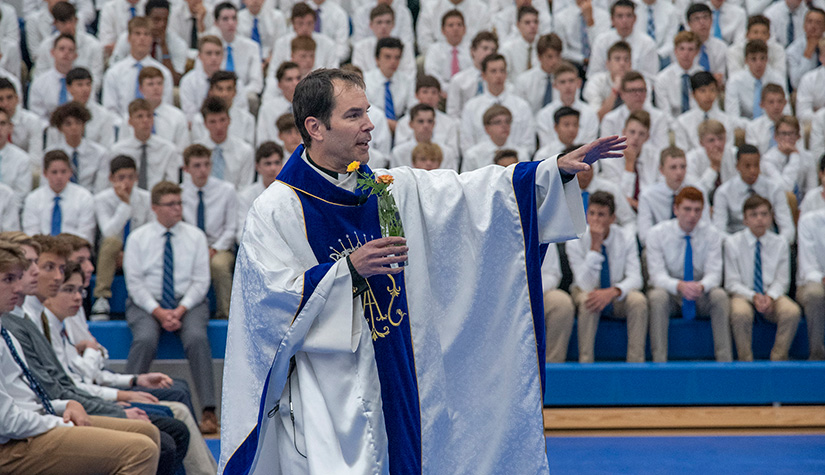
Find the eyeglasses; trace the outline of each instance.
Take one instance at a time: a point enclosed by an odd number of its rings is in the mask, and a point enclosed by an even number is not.
[[[67,286],[62,286],[59,290],[60,293],[69,294],[74,294],[79,293],[85,300],[86,294],[86,289],[82,287],[78,287],[71,285],[65,285]]]
[[[632,89],[627,89],[623,90],[624,93],[629,94],[646,94],[648,89],[644,88],[634,88]]]
[[[778,131],[774,134],[779,137],[794,137],[798,136],[798,133],[794,131]]]
[[[167,203],[160,203],[156,204],[156,206],[167,207],[175,207],[182,206],[182,201],[178,200],[180,201],[175,201]]]
[[[488,124],[491,125],[510,125],[512,124],[512,120],[510,119],[494,119]]]

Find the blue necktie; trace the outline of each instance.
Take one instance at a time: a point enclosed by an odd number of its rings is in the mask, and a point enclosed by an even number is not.
[[[675,204],[675,200],[676,194],[672,194],[671,204],[670,209],[671,207],[671,219],[675,218],[675,208],[674,210]]]
[[[719,10],[715,10],[713,13],[713,36],[721,40],[724,40],[722,35],[719,18],[720,14]]]
[[[72,175],[69,180],[73,183],[78,183],[79,175],[79,162],[78,153],[76,149],[72,153],[71,157],[72,171]]]
[[[763,111],[761,107],[762,84],[761,79],[756,79],[754,83],[753,106],[753,111],[752,118],[755,119],[762,115]]]
[[[681,112],[684,113],[688,111],[690,107],[690,87],[691,89],[690,75],[686,73],[682,74],[681,108]]]
[[[542,108],[552,102],[553,94],[553,83],[552,76],[547,75],[547,82],[544,94],[542,104]]]
[[[709,58],[706,50],[706,46],[703,44],[700,48],[699,64],[706,72],[710,72],[710,67]]]
[[[480,77],[478,80],[476,95],[480,95],[482,94],[484,89],[483,84],[484,84],[482,79]]]
[[[55,196],[51,222],[51,235],[56,236],[60,234],[62,229],[62,213],[60,204],[61,196]]]
[[[587,214],[589,203],[589,192],[587,191],[582,191],[581,193],[583,204],[585,215]]]
[[[123,243],[125,244],[131,230],[131,219],[128,219],[123,229]]]
[[[684,273],[683,280],[686,282],[692,282],[694,279],[693,262],[692,253],[691,236],[687,235],[684,237],[686,241],[684,267]],[[696,302],[682,298],[682,317],[686,320],[693,320],[696,316]]]
[[[201,230],[205,232],[205,207],[203,199],[203,190],[198,190],[197,195],[198,193],[197,218],[197,227],[201,229]]]
[[[151,132],[152,135],[156,134],[155,122],[157,121],[157,112],[153,112],[153,122]]]
[[[392,120],[396,120],[396,116],[392,94],[390,88],[391,81],[385,81],[385,115],[387,119]]]
[[[137,69],[136,79],[135,84],[135,93],[134,95],[136,99],[140,99],[144,98],[144,97],[140,90],[140,84],[139,75],[143,68],[142,64],[138,62],[138,63],[134,64]]]
[[[129,9],[130,13],[130,19],[131,19],[135,18],[136,14],[136,8],[133,6],[132,5]]]
[[[316,16],[316,22],[314,28],[314,32],[319,33],[321,32],[321,21],[322,23],[321,16],[321,9],[319,8],[315,10]]]
[[[581,30],[582,53],[585,63],[589,58],[591,54],[591,48],[589,40],[589,36],[587,30],[587,26],[584,17],[580,14]]]
[[[647,24],[647,33],[654,41],[656,40],[655,27],[654,13],[652,7],[648,5],[647,10],[648,19]]]
[[[212,158],[212,170],[211,175],[219,179],[224,179],[226,165],[221,146],[216,146],[213,151]]]
[[[174,309],[176,306],[175,298],[174,275],[174,257],[171,239],[173,235],[171,231],[167,231],[165,234],[166,239],[165,244],[163,262],[163,273],[161,307],[168,309]]]
[[[263,54],[262,53],[262,44],[260,36],[259,25],[259,21],[257,17],[253,19],[253,24],[250,38],[258,44],[259,48],[259,53]]]
[[[793,19],[794,12],[789,12],[789,15],[787,29],[787,47],[794,41],[795,37],[795,32],[794,17]]]
[[[41,401],[45,411],[49,414],[54,415],[55,413],[49,397],[43,387],[30,371],[29,369],[20,357],[6,328],[0,328],[0,332],[7,345],[14,360],[21,369],[23,373],[23,376],[29,386]]]
[[[58,105],[64,105],[68,100],[68,94],[66,82],[66,78],[61,76],[60,80],[59,103]]]
[[[601,246],[601,252],[604,258],[601,269],[600,274],[600,289],[606,289],[612,287],[611,283],[609,263],[608,256],[606,251],[606,247],[603,243]],[[608,316],[612,316],[613,312],[613,305],[611,301],[602,311],[602,314]]]
[[[234,59],[233,54],[233,50],[232,46],[228,44],[226,47],[226,63],[225,70],[231,72],[235,71]]]
[[[761,246],[761,242],[757,239],[755,248],[754,267],[754,291],[758,294],[764,294],[763,284],[762,271]]]
[[[770,135],[769,148],[772,148],[778,145],[775,139],[775,125],[771,125],[770,130]]]

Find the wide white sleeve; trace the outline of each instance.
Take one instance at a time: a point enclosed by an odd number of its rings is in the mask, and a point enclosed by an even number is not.
[[[536,171],[536,185],[537,214],[540,225],[539,232],[539,238],[542,243],[555,242],[579,236],[584,232],[586,225],[582,200],[578,180],[574,178],[566,183],[562,183],[562,179],[557,164],[558,155],[545,159],[540,163]],[[560,232],[558,222],[564,222],[572,225],[569,229],[574,231],[572,235],[567,232]]]

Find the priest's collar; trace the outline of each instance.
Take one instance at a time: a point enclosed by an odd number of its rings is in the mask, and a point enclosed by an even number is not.
[[[320,171],[328,175],[337,181],[339,178],[339,173],[334,171],[323,167],[317,164],[311,157],[308,151],[305,154],[307,160],[312,166],[316,168]]]
[[[304,145],[299,145],[278,175],[277,180],[296,190],[308,196],[332,203],[347,206],[356,206],[362,204],[366,201],[363,191],[355,189],[356,185],[357,175],[352,173],[348,174],[340,174],[321,168],[311,160],[305,152]],[[366,165],[362,165],[361,172],[370,173],[371,171]]]

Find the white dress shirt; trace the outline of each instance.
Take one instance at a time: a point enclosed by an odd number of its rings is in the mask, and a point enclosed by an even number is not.
[[[444,144],[457,152],[459,149],[459,129],[460,125],[459,121],[436,109],[435,122],[432,139],[434,143]],[[405,142],[414,140],[414,133],[409,124],[410,120],[409,113],[399,119],[396,125],[395,136],[395,143],[401,144]]]
[[[650,114],[649,143],[659,151],[663,149],[669,145],[669,139],[668,130],[670,127],[668,116],[660,110],[648,105],[646,105],[642,108]],[[630,111],[626,104],[622,105],[607,113],[602,119],[600,134],[601,137],[616,135],[622,135],[627,119],[630,115]]]
[[[776,183],[764,175],[760,174],[755,183],[750,187],[738,176],[731,179],[721,185],[716,191],[714,198],[714,207],[712,221],[715,227],[722,233],[731,234],[739,231],[744,228],[743,219],[743,204],[750,195],[749,188],[753,189],[755,193],[769,200],[773,206],[774,220],[778,226],[780,235],[790,244],[794,242],[795,228],[785,193]]]
[[[315,57],[313,69],[324,68],[337,68],[341,62],[338,58],[336,46],[334,41],[325,35],[313,32],[312,39],[316,42]],[[279,65],[286,61],[291,61],[291,42],[297,36],[293,31],[287,33],[276,41],[272,51],[271,66],[268,70],[267,77],[267,81],[274,80],[276,71]]]
[[[579,125],[575,143],[588,143],[594,140],[598,137],[599,120],[595,110],[589,105],[579,99],[577,94],[575,101],[569,106],[579,112]],[[564,105],[560,99],[557,99],[552,102],[540,110],[536,116],[537,131],[539,140],[539,146],[544,146],[556,139],[557,135],[554,126],[554,114]]]
[[[7,143],[4,147],[0,148],[0,182],[10,187],[14,192],[16,204],[19,206],[23,203],[24,196],[32,190],[32,170],[29,155],[21,149],[13,144]]]
[[[329,0],[325,0],[320,5],[311,0],[306,0],[305,3],[317,13],[321,23],[320,29],[320,33],[332,39],[336,46],[335,50],[339,61],[344,62],[350,55],[350,46],[349,37],[350,33],[349,18],[349,14],[334,1]]]
[[[181,78],[179,89],[179,94],[181,109],[190,123],[196,115],[200,115],[201,108],[204,100],[207,97],[210,85],[209,78],[204,72],[200,61],[197,61],[195,67]]]
[[[786,192],[791,192],[800,197],[809,190],[815,188],[818,184],[817,172],[813,156],[803,148],[798,148],[797,152],[786,155],[781,152],[776,145],[767,151],[761,158],[760,165],[760,173],[770,177]]]
[[[614,197],[615,205],[615,209],[616,223],[626,229],[631,229],[635,234],[637,217],[635,213],[626,199],[621,199],[624,194],[619,184],[604,179],[596,175],[591,180],[587,187],[580,190],[588,192],[590,196],[597,191],[602,191],[610,193]]]
[[[112,187],[98,193],[94,196],[96,220],[103,238],[116,236],[122,239],[124,228],[130,220],[130,232],[154,219],[151,207],[151,199],[150,192],[133,186],[129,204],[119,198]]]
[[[261,106],[259,109],[255,136],[256,138],[256,147],[266,141],[274,141],[282,146],[284,144],[279,137],[275,121],[284,114],[292,113],[292,103],[287,100],[281,93],[277,95],[269,96],[265,95]],[[234,121],[230,123],[230,133],[232,133],[232,126]]]
[[[743,122],[732,116],[727,114],[719,109],[718,105],[714,103],[710,110],[706,112],[697,107],[692,109],[685,113],[678,116],[674,123],[675,145],[687,152],[701,147],[698,132],[698,128],[701,123],[708,119],[716,120],[720,122],[724,125],[726,132],[726,144],[734,144],[734,132],[736,128],[740,127]]]
[[[19,77],[21,70],[20,32],[16,13],[14,9],[4,3],[0,5],[0,51],[4,52],[0,60],[0,68],[6,69]]]
[[[434,0],[430,6],[421,9],[418,17],[416,30],[418,47],[421,53],[426,55],[430,47],[444,38],[441,32],[441,19],[446,12],[455,9],[459,10],[463,14],[466,31],[465,37],[471,39],[480,31],[489,29],[492,25],[490,11],[486,3],[481,0],[460,0],[457,4],[449,0]]]
[[[166,41],[167,49],[173,68],[176,72],[181,74],[186,71],[186,64],[189,54],[189,49],[187,43],[175,33],[167,29],[166,34]],[[111,63],[119,61],[130,55],[130,46],[128,42],[128,34],[124,32],[119,35],[113,51],[112,56],[109,61]],[[149,55],[161,63],[163,58],[162,47],[158,44],[154,44],[154,48]]]
[[[221,251],[231,250],[234,245],[237,221],[237,198],[235,189],[232,184],[214,177],[210,177],[202,188],[196,187],[187,173],[182,184],[183,218],[188,223],[197,226],[197,213],[199,201],[198,191],[203,191],[204,215],[204,223],[209,247]]]
[[[240,138],[249,145],[255,145],[255,134],[256,128],[255,119],[252,114],[240,107],[232,107],[229,109],[230,122],[228,134]],[[191,124],[191,143],[201,143],[210,136],[206,128],[203,116],[198,114],[193,117]]]
[[[375,51],[378,39],[374,35],[361,39],[354,43],[351,63],[359,67],[363,72],[367,72],[377,68],[375,55]],[[404,45],[398,71],[406,75],[409,74],[411,78],[417,73],[414,49],[414,43],[406,43],[402,41]],[[446,90],[448,82],[441,82],[442,89]],[[460,61],[462,56],[459,56]]]
[[[25,34],[31,60],[36,62],[39,58],[39,50],[37,46],[53,33],[54,20],[48,8],[46,8],[46,2],[26,2],[44,7],[24,15],[25,21]],[[6,41],[15,40],[19,43],[21,38],[18,23],[10,19],[16,19],[18,15],[7,16],[4,10],[3,17],[9,24],[14,23],[14,27],[18,29],[16,35],[12,38],[4,39],[4,47],[0,49],[5,50]],[[6,3],[0,4],[0,9],[5,10],[7,7]]]
[[[526,71],[539,63],[537,50],[538,34],[535,38],[532,44],[527,42],[519,32],[502,43],[497,52],[506,58],[508,77],[514,78]],[[435,49],[440,47],[439,42],[433,45]]]
[[[109,0],[101,9],[99,20],[98,33],[98,37],[103,45],[115,44],[119,34],[127,30],[129,21],[132,17],[130,8],[134,6],[136,11],[136,16],[144,16],[146,0],[140,0],[133,6],[125,0]]]
[[[810,283],[822,283],[825,276],[825,242],[822,238],[825,233],[825,210],[820,209],[806,213],[799,218],[798,264],[797,285],[799,286]]]
[[[20,206],[13,190],[4,183],[0,183],[0,232],[13,231],[20,231]]]
[[[787,76],[786,50],[773,39],[769,39],[767,43],[768,49],[768,58],[767,69],[775,71],[781,77]],[[727,54],[727,75],[730,76],[738,71],[746,69],[745,60],[745,47],[747,42],[744,38],[728,47]],[[797,56],[790,56],[795,58],[794,63],[807,61],[800,52]],[[794,84],[798,84],[801,74],[799,74]],[[794,64],[791,64],[791,72],[794,68]],[[816,62],[815,57],[813,61],[815,68]]]
[[[625,197],[639,199],[636,195],[636,182],[638,177],[639,193],[648,186],[664,180],[659,169],[660,155],[650,144],[644,143],[636,162],[636,171],[626,171],[625,166],[625,157],[598,161],[596,165],[597,172],[600,179],[620,184]]]
[[[85,105],[91,114],[91,120],[85,124],[85,138],[107,148],[111,147],[114,143],[122,125],[121,118],[90,98]],[[55,133],[54,138],[60,133],[56,130],[52,129]],[[53,139],[48,142],[53,144]]]
[[[718,21],[723,41],[730,45],[740,41],[745,38],[747,22],[747,14],[744,8],[729,1],[725,1],[718,10]],[[716,14],[716,10],[711,3],[710,6],[712,13],[712,19]]]
[[[643,283],[639,255],[635,235],[615,224],[611,224],[608,235],[603,241],[609,265],[610,285],[620,290],[619,301],[624,300],[630,291],[641,290]],[[589,226],[580,239],[568,241],[565,246],[573,275],[573,284],[586,292],[601,288],[601,272],[605,258],[600,251],[591,250],[592,237]]]
[[[588,68],[588,74],[606,71],[607,52],[617,41],[625,40],[631,47],[631,58],[632,68],[649,78],[653,78],[659,70],[659,62],[656,44],[646,33],[632,32],[630,36],[623,38],[619,36],[615,29],[611,29],[597,36],[592,42],[592,52]]]
[[[499,104],[508,108],[512,115],[512,122],[510,136],[508,140],[520,147],[526,148],[530,154],[535,150],[535,125],[529,104],[523,99],[506,89],[498,97],[486,92],[468,101],[461,116],[460,135],[460,146],[462,151],[466,151],[486,136],[483,123],[483,115],[492,105]]]
[[[576,63],[582,63],[584,59],[582,48],[583,44],[582,31],[583,21],[579,7],[575,5],[562,10],[554,17],[554,31],[563,41],[562,57]],[[592,12],[594,22],[592,26],[587,27],[588,40],[591,46],[597,37],[611,28],[610,14],[606,10],[593,5]]]
[[[753,112],[755,100],[755,84],[757,80],[752,74],[749,69],[743,69],[729,76],[726,84],[725,103],[725,113],[737,120],[741,118],[753,119]],[[774,71],[766,69],[760,80],[763,88],[767,85],[773,83],[781,86],[785,89],[786,80]],[[758,100],[761,102],[761,93]]]
[[[174,144],[156,135],[151,135],[146,143],[147,147],[147,189],[149,190],[159,182],[165,180],[178,183],[180,179],[179,172],[182,165],[182,156]],[[140,173],[143,143],[133,137],[127,139],[119,140],[111,149],[105,168],[108,169],[112,158],[122,154],[133,158],[137,166],[138,174]]]
[[[683,187],[690,186],[696,186],[692,183],[684,182],[675,191],[668,187],[665,181],[660,181],[647,186],[641,190],[638,200],[638,233],[640,242],[645,245],[650,229],[658,223],[672,219],[673,215],[673,206],[676,196]],[[710,223],[710,206],[706,204],[709,202],[705,194],[704,199],[705,204],[702,214],[702,221]]]
[[[90,242],[94,242],[96,228],[94,214],[94,200],[92,194],[81,186],[73,183],[68,183],[61,193],[57,194],[48,186],[41,187],[31,192],[25,199],[22,221],[24,232],[29,235],[44,234],[51,235],[53,210],[55,205],[55,197],[60,196],[61,222],[61,232],[75,234]]]
[[[243,37],[252,39],[251,36],[255,19],[258,21],[258,30],[260,42],[261,54],[261,58],[269,58],[276,40],[287,33],[287,22],[283,13],[277,9],[273,8],[266,8],[265,4],[257,16],[252,14],[249,9],[243,9],[237,12],[237,33]]]
[[[78,27],[75,37],[77,57],[73,64],[73,67],[82,67],[87,69],[92,74],[95,90],[98,91],[102,85],[104,65],[102,44],[95,37],[87,33]],[[36,77],[43,72],[47,71],[54,66],[54,59],[50,53],[53,48],[54,41],[60,33],[56,32],[48,36],[39,44],[37,58],[34,73]]]
[[[458,60],[459,71],[470,68],[475,68],[469,50],[469,43],[465,41],[455,47],[444,41],[439,41],[429,50],[424,62],[424,68],[425,74],[436,77],[439,81],[442,90],[446,91],[452,76],[452,65],[453,51],[454,49]],[[508,67],[511,59],[508,56]],[[537,60],[534,56],[536,60],[533,64],[537,64]]]
[[[179,299],[179,305],[190,309],[204,300],[210,285],[209,255],[206,235],[197,227],[181,221],[168,229],[156,221],[151,221],[129,234],[124,251],[123,268],[129,297],[133,303],[148,313],[158,307],[162,296],[162,288],[166,231],[172,231],[171,241],[174,257],[174,282],[175,298]]]
[[[726,238],[724,244],[724,287],[729,293],[740,296],[752,301],[755,294],[754,285],[755,252],[757,239],[760,243],[761,273],[764,294],[775,300],[787,293],[790,281],[789,247],[786,241],[770,230],[758,239],[750,230],[746,228]]]
[[[259,178],[256,182],[244,188],[237,193],[236,235],[235,238],[237,243],[241,243],[242,234],[244,229],[246,218],[251,207],[256,198],[265,190],[262,180]]]
[[[406,44],[414,44],[415,39],[413,28],[412,15],[405,0],[393,0],[390,6],[394,12],[394,27],[389,36],[401,39]],[[378,5],[378,0],[365,0],[358,6],[354,6],[355,10],[352,16],[352,24],[353,28],[352,41],[354,43],[368,37],[374,36],[369,26],[370,11]]]
[[[364,80],[366,87],[366,96],[371,106],[385,110],[385,83],[389,80],[396,120],[406,114],[408,108],[412,103],[414,99],[414,84],[405,76],[397,71],[391,78],[387,79],[379,69],[375,69],[364,73]]]
[[[794,24],[794,37],[804,37],[804,17],[808,10],[805,2],[801,2],[792,13],[784,0],[778,0],[764,10],[763,15],[767,17],[770,21],[770,28],[771,36],[784,47],[790,46],[787,35],[788,29],[788,23],[792,15]]]
[[[666,113],[675,118],[682,114],[683,75],[687,73],[690,77],[695,73],[701,71],[700,67],[693,65],[686,71],[680,66],[678,62],[674,62],[658,73],[655,78],[655,91],[656,107]],[[689,101],[689,108],[697,108],[693,94],[693,90],[688,81],[687,85]]]
[[[224,173],[223,180],[233,185],[236,190],[244,187],[253,183],[255,170],[254,169],[255,162],[254,157],[255,152],[252,146],[243,140],[230,134],[222,144],[217,144],[208,136],[199,141],[213,151],[213,157],[216,148],[220,147],[222,153],[225,160],[226,166]],[[214,171],[214,157],[213,159],[213,173]]]
[[[680,228],[676,218],[659,223],[649,230],[647,242],[646,254],[650,285],[664,289],[673,296],[678,294],[677,286],[684,278],[684,267],[686,243],[686,233]],[[691,233],[691,244],[694,281],[702,284],[705,293],[721,285],[723,264],[722,253],[723,243],[721,235],[708,223],[700,221]]]
[[[224,46],[224,51],[223,60],[221,64],[221,69],[226,71],[226,64],[228,56],[228,47],[231,46],[234,66],[234,71],[243,87],[238,89],[238,100],[249,94],[260,94],[263,89],[263,72],[260,53],[258,44],[250,39],[236,35],[235,39],[230,43],[222,39]]]
[[[59,140],[46,150],[61,150],[65,152],[72,162],[76,151],[78,164],[77,177],[77,183],[92,193],[100,191],[108,187],[109,183],[108,179],[109,171],[107,156],[107,150],[102,146],[83,138],[77,148],[73,148],[68,145],[62,135]],[[45,177],[41,177],[40,181],[41,187],[46,185]]]
[[[552,89],[551,101],[558,99],[558,91],[552,85],[553,79],[551,74],[544,71],[539,64],[528,70],[518,75],[515,81],[515,93],[529,103],[534,116],[542,109],[545,93],[548,86]]]
[[[708,195],[712,196],[716,189],[716,183],[717,177],[723,183],[737,176],[736,165],[736,149],[731,145],[727,145],[723,153],[719,172],[714,171],[711,167],[709,158],[705,149],[700,146],[691,150],[686,154],[687,164],[686,181],[695,183]]]
[[[42,166],[43,137],[43,132],[49,124],[36,114],[23,108],[20,104],[11,119],[14,128],[12,134],[12,143],[29,154],[33,167],[38,168]],[[19,97],[23,98],[20,92]]]
[[[470,100],[486,91],[486,85],[481,78],[481,71],[474,67],[461,71],[452,77],[449,83],[446,105],[446,111],[448,115],[457,119],[461,117],[465,106]]]
[[[640,0],[635,0],[636,6],[635,10],[636,19],[634,25],[634,33],[648,35],[648,25],[649,11],[652,11],[655,34],[655,41],[657,52],[660,57],[668,57],[672,53],[673,47],[673,38],[679,30],[680,24],[680,17],[679,13],[670,1],[658,0],[652,5],[648,5]]]
[[[825,66],[821,66],[804,74],[801,79],[796,94],[796,114],[800,121],[809,123],[813,120],[815,113],[825,105],[825,90],[822,86],[825,82]]]
[[[774,140],[775,124],[766,113],[753,120],[747,121],[745,128],[745,142],[755,146],[759,149],[760,154],[764,155],[771,147]],[[811,150],[814,150],[815,137],[815,123],[812,128],[810,141],[811,145]]]
[[[392,155],[390,159],[390,167],[396,167],[405,166],[412,167],[412,151],[419,143],[413,139],[404,142],[394,147],[392,151]],[[459,167],[459,159],[457,150],[443,143],[433,139],[432,143],[440,147],[442,154],[442,161],[439,168],[444,169],[450,169],[458,171]]]
[[[59,98],[61,87],[61,81],[65,76],[52,68],[35,77],[30,86],[29,93],[29,109],[45,120],[48,121],[54,109],[60,105]],[[70,98],[67,90],[66,95],[66,100]]]
[[[148,55],[139,60],[130,55],[111,66],[106,72],[104,76],[102,103],[109,110],[120,117],[128,115],[128,106],[136,97],[136,89],[139,70],[143,67],[151,66],[160,70],[164,77],[164,85],[163,102],[173,104],[173,91],[174,85],[172,76],[168,69]]]
[[[787,72],[791,86],[794,90],[798,88],[803,75],[815,69],[819,66],[818,56],[815,49],[810,58],[806,58],[804,54],[807,44],[807,40],[803,34],[784,50],[782,55],[783,61],[787,58],[793,58],[793,60],[787,62]],[[769,66],[773,66],[772,49],[769,52]],[[770,41],[769,45],[777,43]]]
[[[506,40],[520,35],[517,26],[517,9],[515,3],[510,3],[503,6],[500,10],[496,10],[496,6],[490,2],[491,21],[493,29],[501,40]],[[552,18],[546,5],[542,8],[542,2],[536,2],[535,7],[537,7],[539,24],[538,26],[537,37],[548,34],[552,31]]]
[[[517,151],[519,162],[529,161],[530,157],[530,152],[523,147],[520,147],[512,141],[512,135],[504,145],[499,148],[487,135],[475,145],[470,148],[463,154],[463,158],[461,164],[461,173],[474,170],[494,164],[494,157],[497,151],[505,149],[511,149]]]
[[[189,126],[185,115],[181,110],[174,106],[169,104],[162,103],[154,110],[154,134],[174,144],[180,153],[191,143],[190,137]],[[122,140],[134,137],[134,130],[128,123],[128,116],[123,118],[124,126],[120,128],[119,138]]]
[[[818,186],[818,187],[808,190],[800,204],[799,207],[800,216],[809,212],[825,209],[825,192],[823,192],[823,185]]]
[[[194,18],[190,10],[187,2],[171,2],[171,7],[168,19],[167,29],[174,32],[187,43],[190,50],[190,55],[196,54],[197,50],[197,43],[193,45],[191,41],[192,29],[195,25]],[[196,33],[199,40],[202,35],[208,34],[207,31],[214,25],[214,4],[204,0],[203,5],[206,11],[203,19],[204,27],[204,31]],[[240,32],[240,12],[238,12],[239,21],[238,30]]]
[[[711,36],[700,46],[700,52],[696,57],[693,64],[700,67],[701,52],[703,47],[707,54],[710,67],[710,72],[714,74],[726,74],[727,51],[728,46],[725,42],[715,37]],[[675,61],[675,57],[672,57],[672,62]]]

